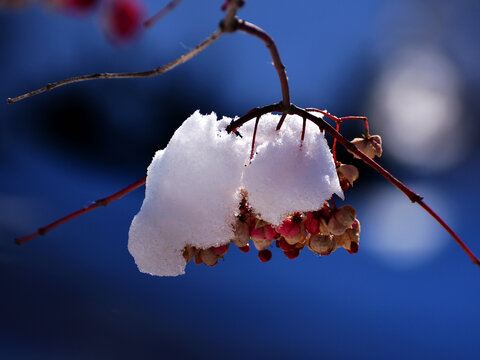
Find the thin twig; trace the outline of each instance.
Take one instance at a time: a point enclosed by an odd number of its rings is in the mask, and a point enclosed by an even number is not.
[[[258,125],[260,118],[261,117],[257,117],[255,123],[254,130],[252,138],[251,150],[250,159],[250,164],[254,156],[255,143],[257,131]]]
[[[290,99],[288,79],[286,72],[285,67],[281,60],[278,50],[274,41],[264,30],[257,26],[251,23],[247,22],[243,20],[238,20],[237,30],[243,31],[260,39],[265,43],[270,52],[274,66],[277,71],[281,86],[282,94],[282,102],[284,107],[287,108],[290,106]]]
[[[172,0],[156,14],[144,22],[144,27],[148,28],[165,16],[168,12],[172,11],[182,0]]]
[[[219,29],[189,52],[167,64],[159,67],[155,69],[141,72],[113,73],[101,73],[78,76],[66,79],[56,82],[48,84],[44,87],[21,95],[14,98],[8,98],[7,103],[11,104],[32,96],[48,91],[50,91],[58,87],[69,84],[91,80],[102,79],[114,79],[137,78],[144,78],[158,76],[186,62],[199,53],[220,37],[223,30]]]
[[[96,201],[90,205],[74,212],[48,225],[38,229],[37,231],[31,234],[24,237],[15,239],[16,244],[20,245],[40,235],[44,235],[51,230],[56,227],[83,214],[102,206],[106,206],[112,202],[119,199],[143,185],[144,185],[146,181],[146,177],[131,184],[125,188],[116,193],[105,198],[100,199]]]

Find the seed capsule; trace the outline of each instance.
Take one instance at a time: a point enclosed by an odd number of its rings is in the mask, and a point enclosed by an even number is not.
[[[337,246],[337,242],[335,237],[331,235],[310,235],[307,239],[307,245],[313,252],[318,254],[322,256],[331,254],[335,250]]]
[[[348,228],[352,225],[355,219],[356,214],[355,210],[352,206],[346,205],[333,212],[332,216],[328,222],[328,228],[330,232],[334,235],[339,235],[343,234],[346,230]]]
[[[210,249],[202,249],[200,252],[200,257],[202,262],[209,266],[215,266],[218,262],[218,260],[219,256],[214,253],[212,249],[208,248]]]
[[[382,152],[382,138],[378,135],[365,135],[361,138],[356,138],[351,141],[359,150],[372,159],[376,156],[381,158]],[[358,158],[359,157],[354,154],[354,157]]]

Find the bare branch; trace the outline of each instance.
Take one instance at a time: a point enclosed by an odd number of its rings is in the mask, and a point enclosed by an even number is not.
[[[285,109],[287,109],[290,105],[290,98],[288,80],[286,73],[285,67],[281,60],[278,50],[274,41],[264,30],[255,25],[250,23],[243,20],[238,20],[237,26],[237,30],[243,31],[260,39],[265,43],[270,52],[274,66],[277,71],[281,86],[282,92],[282,102]]]
[[[16,244],[20,245],[40,235],[44,235],[51,230],[56,227],[64,223],[84,214],[101,206],[106,206],[112,202],[121,198],[136,189],[145,184],[146,180],[146,177],[131,184],[125,188],[114,194],[102,199],[97,200],[92,204],[88,206],[74,212],[48,225],[38,229],[37,231],[27,236],[20,238],[15,239]]]
[[[158,76],[186,62],[199,53],[220,37],[223,30],[219,29],[212,34],[206,39],[189,52],[167,64],[159,67],[155,69],[141,72],[113,73],[101,73],[78,76],[66,79],[56,82],[48,84],[44,87],[24,94],[14,98],[8,98],[7,103],[11,104],[41,93],[52,90],[58,87],[69,84],[91,80],[102,79],[114,79],[137,78],[142,78]]]

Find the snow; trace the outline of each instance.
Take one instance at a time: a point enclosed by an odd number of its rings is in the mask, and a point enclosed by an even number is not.
[[[305,137],[300,150],[300,140],[303,120],[297,116],[287,116],[280,132],[275,131],[279,119],[278,115],[268,114],[261,118],[257,132],[264,135],[258,142],[254,159],[243,173],[243,186],[248,192],[248,199],[255,212],[260,214],[262,219],[275,225],[279,225],[290,213],[318,210],[326,200],[334,193],[343,198],[331,152],[324,136],[315,124],[307,121]]]
[[[231,122],[230,118],[217,119],[216,114],[202,115],[197,111],[187,119],[175,133],[166,148],[157,152],[147,171],[146,194],[140,211],[134,218],[130,227],[128,248],[141,272],[162,276],[173,276],[184,274],[186,262],[182,254],[184,248],[188,245],[203,249],[228,243],[233,235],[233,225],[240,198],[240,188],[247,191],[250,205],[266,221],[278,225],[289,213],[319,209],[333,193],[343,197],[330,150],[324,136],[314,124],[307,123],[307,130],[301,149],[300,144],[302,118],[288,115],[280,132],[274,131],[280,115],[267,114],[261,117],[257,132],[256,153],[251,163],[249,159],[254,123],[254,119],[239,129],[243,137],[225,133],[224,128]]]

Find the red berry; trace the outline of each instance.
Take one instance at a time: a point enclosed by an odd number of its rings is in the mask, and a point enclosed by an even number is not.
[[[242,252],[247,253],[250,251],[250,245],[248,244],[242,247],[239,247],[239,248]]]
[[[296,245],[292,245],[286,242],[287,241],[283,238],[279,238],[281,239],[277,240],[278,247],[282,249],[284,251],[291,251],[295,249],[296,247]]]
[[[288,251],[284,251],[285,256],[289,259],[294,259],[298,257],[300,253],[300,249],[298,248],[293,249],[295,250]]]
[[[319,216],[317,212],[308,212],[307,215],[306,222],[305,220],[305,225],[307,232],[313,235],[315,235],[319,233],[320,229],[320,223]]]
[[[109,4],[106,12],[108,31],[116,40],[127,40],[137,35],[140,30],[143,19],[143,6],[141,2],[137,0],[112,0]]]
[[[350,186],[350,183],[345,179],[341,179],[340,182],[340,184],[342,191],[346,191]]]
[[[92,9],[98,2],[98,0],[64,0],[63,2],[65,7],[72,10],[85,11]]]
[[[272,256],[272,254],[270,250],[266,249],[264,250],[259,251],[258,256],[261,262],[267,262],[271,260]]]

